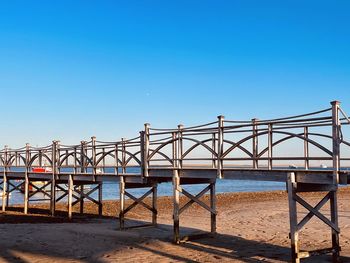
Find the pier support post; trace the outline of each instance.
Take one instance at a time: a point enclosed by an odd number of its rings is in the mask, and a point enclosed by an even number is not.
[[[26,172],[25,176],[24,189],[24,214],[28,214],[29,202],[29,180],[27,172]]]
[[[330,192],[330,203],[331,221],[334,225],[334,226],[338,227],[338,211],[337,196],[337,192],[336,190]],[[339,236],[339,232],[332,228],[331,230],[332,240],[332,247],[335,248],[333,251],[332,255],[333,259],[332,258],[333,262],[340,262],[339,256],[340,248]]]
[[[302,258],[326,254],[332,254],[333,258],[332,262],[339,262],[339,251],[340,253],[339,236],[340,230],[337,223],[338,215],[336,197],[338,187],[337,184],[305,183],[297,182],[297,173],[289,171],[287,185],[289,206],[290,226],[291,252],[292,260],[293,263],[299,263]],[[299,241],[299,233],[302,229],[310,220],[314,215],[329,227],[331,228],[332,236],[332,247],[310,251],[301,251]],[[298,194],[300,192],[326,192],[328,193],[314,206],[311,205]],[[299,204],[308,210],[308,214],[299,221],[298,220],[297,204]],[[326,217],[320,210],[329,200],[330,204],[330,212],[331,218]]]
[[[99,216],[102,216],[103,202],[103,195],[102,197],[103,191],[103,186],[102,182],[99,182],[98,185],[98,212]]]
[[[289,210],[290,226],[291,251],[292,262],[295,263],[300,263],[300,258],[298,257],[299,249],[298,231],[297,228],[298,224],[297,213],[297,203],[294,197],[296,193],[296,188],[295,173],[288,173],[287,189],[288,193]]]
[[[68,177],[68,218],[71,219],[72,219],[72,206],[73,184],[73,179],[71,173]]]
[[[215,182],[210,184],[210,208],[214,211],[216,211],[216,190],[215,188],[216,184]],[[211,211],[211,233],[216,233],[216,213],[212,213]]]
[[[174,176],[173,179],[173,198],[174,196],[173,203],[173,235],[174,243],[179,244],[180,242],[180,231],[179,227],[180,227],[179,217],[180,213],[179,214],[180,206],[180,180],[179,176]]]
[[[7,188],[8,186],[6,173],[4,170],[3,178],[3,182],[2,199],[2,211],[5,212],[6,210],[7,198],[8,190]]]
[[[125,184],[124,177],[122,176],[120,176],[120,185],[119,183],[120,191],[120,204],[119,221],[119,229],[122,230],[124,229],[124,219],[125,201]]]
[[[152,216],[152,223],[155,227],[157,225],[157,187],[158,189],[157,184],[154,184],[152,187],[152,209],[153,207]],[[156,212],[154,212],[155,210]]]
[[[79,206],[80,210],[80,214],[83,214],[84,212],[84,184],[81,184],[80,187],[80,203],[79,201],[80,208]]]

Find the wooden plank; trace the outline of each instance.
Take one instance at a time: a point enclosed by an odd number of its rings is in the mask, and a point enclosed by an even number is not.
[[[333,191],[337,189],[338,188],[336,185],[322,184],[318,184],[302,183],[298,183],[297,186],[297,192],[316,192]]]

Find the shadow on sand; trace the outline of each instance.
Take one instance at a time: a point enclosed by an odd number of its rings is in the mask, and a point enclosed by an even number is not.
[[[246,239],[236,236],[221,234],[217,234],[212,237],[203,238],[181,244],[180,251],[172,242],[172,225],[160,224],[156,227],[138,228],[122,231],[117,230],[119,226],[115,217],[98,217],[92,214],[84,214],[84,216],[75,215],[73,221],[69,221],[66,217],[66,212],[58,213],[57,217],[43,216],[48,210],[38,209],[31,209],[31,215],[14,214],[20,210],[16,208],[11,208],[9,213],[0,214],[0,231],[2,235],[0,254],[0,261],[15,262],[29,262],[20,255],[30,254],[34,257],[51,257],[61,261],[98,262],[117,261],[119,257],[117,253],[113,255],[113,251],[130,251],[130,255],[134,251],[145,252],[167,261],[198,262],[198,259],[190,257],[191,253],[196,254],[204,254],[207,261],[233,261],[250,263],[263,261],[268,262],[290,262],[290,250],[288,246],[282,246]],[[77,238],[80,246],[76,249],[70,245],[55,240],[60,238],[63,226],[65,231],[72,231],[72,238]],[[32,223],[42,223],[43,230],[48,227],[58,230],[51,231],[55,237],[47,236],[42,233],[38,233],[37,228],[30,229]],[[303,262],[331,262],[331,256],[322,256],[303,260]],[[195,229],[182,227],[181,232],[186,235],[199,231]],[[24,233],[18,234],[19,229],[12,235],[3,231],[10,231],[11,227],[18,228]],[[134,220],[128,220],[129,226],[141,224],[145,222]],[[90,231],[97,227],[103,227],[104,231]],[[343,257],[342,262],[350,262],[350,257]],[[192,251],[184,255],[180,252],[185,250]],[[91,247],[92,243],[97,244],[92,251]],[[7,237],[13,237],[10,243]],[[9,227],[8,223],[16,223]],[[132,262],[125,258],[124,262]],[[164,245],[159,246],[159,242]]]

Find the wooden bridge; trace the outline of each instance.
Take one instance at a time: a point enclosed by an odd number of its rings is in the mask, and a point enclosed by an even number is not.
[[[210,213],[211,227],[211,234],[216,233],[216,203],[215,184],[217,179],[249,180],[286,182],[289,202],[291,247],[293,262],[299,262],[301,258],[326,253],[332,253],[334,262],[338,262],[340,252],[337,198],[338,185],[350,183],[350,177],[347,171],[350,163],[350,143],[345,140],[346,131],[350,120],[341,108],[339,102],[333,101],[330,108],[312,113],[270,120],[230,121],[221,116],[214,122],[188,128],[181,125],[174,129],[152,129],[148,123],[136,138],[114,142],[102,142],[93,137],[76,145],[64,145],[57,141],[46,147],[33,147],[28,144],[22,148],[13,150],[7,147],[0,152],[0,167],[3,177],[0,181],[2,190],[2,211],[9,205],[9,195],[12,191],[22,189],[24,193],[24,213],[28,213],[29,202],[38,201],[35,194],[41,192],[50,202],[50,213],[55,216],[55,204],[61,200],[68,200],[68,215],[72,218],[72,206],[79,204],[82,214],[85,200],[89,200],[97,204],[102,214],[102,181],[118,181],[120,186],[120,210],[119,214],[120,228],[125,229],[125,215],[138,204],[148,209],[152,216],[151,225],[157,225],[157,184],[165,182],[173,182],[173,196],[174,242],[178,243],[191,237],[180,237],[180,214],[196,202]],[[298,233],[313,216],[319,217],[330,229],[331,247],[314,251],[299,251]],[[324,198],[314,207],[300,197],[299,192],[319,192],[327,192]],[[206,184],[203,190],[196,194],[191,193],[182,187],[187,184]],[[310,212],[299,222],[297,218],[297,202]],[[150,188],[143,196],[136,197],[128,192],[132,188]],[[331,218],[327,217],[319,211],[329,201]],[[190,200],[180,208],[179,200],[181,193]],[[206,203],[199,198],[209,192],[210,202]],[[135,202],[126,208],[124,201],[127,196]],[[152,205],[145,204],[144,199],[152,195]],[[95,185],[86,192],[85,185]],[[98,191],[97,201],[91,196]],[[38,181],[45,183],[40,186],[34,183]]]

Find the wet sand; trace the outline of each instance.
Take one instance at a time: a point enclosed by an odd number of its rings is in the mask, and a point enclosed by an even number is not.
[[[96,217],[97,207],[90,203],[86,203],[85,216],[74,214],[74,218],[71,222],[66,218],[65,205],[58,204],[58,209],[62,210],[55,219],[47,215],[47,205],[31,205],[30,215],[24,216],[16,207],[5,213],[0,213],[0,262],[218,262],[286,262],[290,261],[289,219],[287,197],[285,191],[275,191],[259,193],[241,193],[219,194],[217,198],[217,235],[177,245],[172,243],[172,199],[168,197],[160,197],[158,203],[159,214],[158,221],[160,226],[119,231],[116,217],[118,206],[118,201],[104,201],[103,218]],[[342,233],[340,237],[342,249],[341,255],[343,262],[350,262],[350,187],[340,190],[339,197],[339,221]],[[330,246],[330,229],[314,217],[306,226],[300,236],[302,249],[324,248]],[[180,216],[181,234],[197,233],[203,230],[207,232],[210,228],[210,214],[198,206],[194,205]],[[127,226],[137,225],[151,220],[151,214],[140,206],[128,214]],[[323,256],[303,260],[303,262],[330,262],[330,256]],[[304,194],[305,198],[314,204],[318,202],[322,193],[317,194]],[[322,210],[329,217],[329,208],[327,204]],[[300,207],[301,214],[306,215],[306,211]],[[184,203],[186,199],[182,198],[180,202]]]

